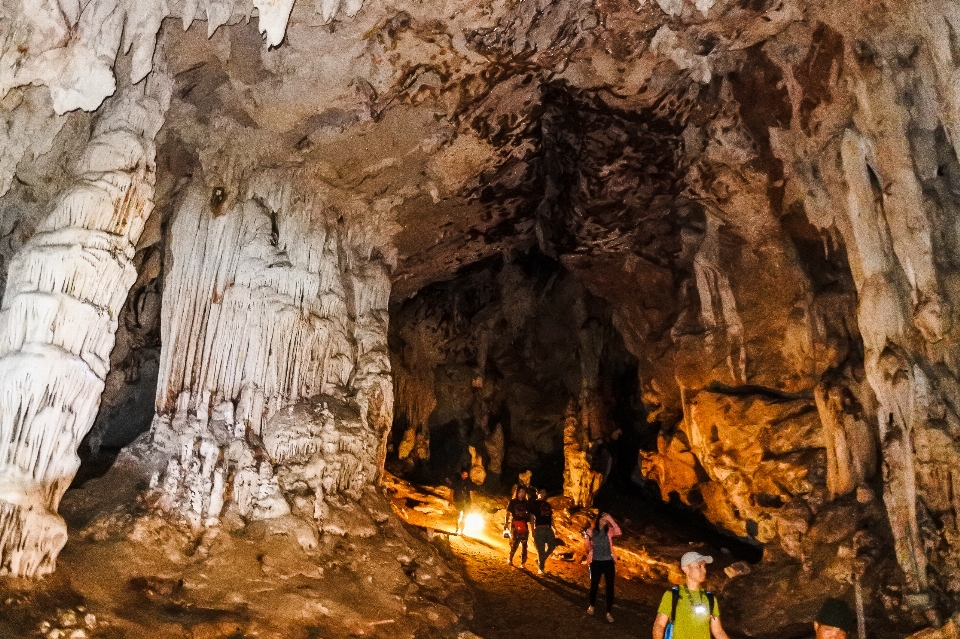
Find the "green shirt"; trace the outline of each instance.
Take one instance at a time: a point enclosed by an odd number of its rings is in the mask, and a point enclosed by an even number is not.
[[[715,595],[711,614],[706,614],[709,601],[705,590],[691,591],[683,584],[679,589],[679,597],[674,620],[673,639],[711,639],[710,623],[711,617],[719,617],[719,607]],[[670,618],[672,607],[672,591],[668,591],[664,594],[657,612]]]

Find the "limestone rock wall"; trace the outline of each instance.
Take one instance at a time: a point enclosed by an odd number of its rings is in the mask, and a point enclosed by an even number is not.
[[[515,371],[492,374],[488,363],[506,355],[535,359],[548,350],[517,339],[538,300],[527,292],[502,298],[449,296],[428,309],[416,301],[429,286],[461,277],[466,267],[502,253],[506,263],[535,250],[557,262],[610,311],[610,322],[636,360],[645,411],[660,436],[642,462],[664,495],[703,509],[714,522],[778,548],[800,564],[825,511],[882,491],[903,580],[895,599],[920,615],[946,609],[960,598],[960,561],[956,472],[960,429],[957,361],[958,255],[958,10],[950,1],[741,2],[736,0],[479,3],[367,2],[257,2],[11,2],[0,23],[0,194],[0,254],[7,283],[2,334],[9,377],[69,378],[53,411],[35,415],[71,430],[51,472],[32,468],[34,442],[15,439],[21,423],[6,426],[11,500],[42,485],[33,502],[52,509],[74,462],[64,462],[94,414],[134,259],[145,284],[163,270],[163,327],[154,440],[165,470],[157,478],[168,505],[200,522],[230,506],[238,482],[265,513],[313,507],[375,472],[393,408],[386,343],[388,298],[421,325],[399,336],[398,409],[408,436],[395,443],[403,456],[425,462],[442,425],[460,421],[481,427],[470,443],[489,471],[528,464],[563,447],[563,425],[575,415],[570,441],[582,463],[617,402],[604,394],[601,343],[574,305],[568,343],[549,352],[561,400],[524,403],[506,391],[528,383]],[[126,90],[100,107],[122,78],[160,77],[157,60],[168,60],[178,80],[166,134],[165,212],[176,210],[171,227],[152,227],[146,244],[167,250],[132,254],[149,201],[152,111],[142,104],[119,116]],[[264,448],[274,419],[293,405],[309,423],[288,447]],[[13,382],[1,406],[29,405],[37,391]],[[515,430],[489,421],[502,405],[524,426]],[[18,563],[20,573],[49,569],[49,554]],[[110,193],[94,216],[85,204],[101,187]],[[478,299],[497,310],[463,313]],[[169,45],[154,57],[157,37]],[[75,173],[63,167],[83,155]]]
[[[720,46],[704,56],[714,72],[737,56],[740,72],[724,75],[717,86],[722,105],[706,124],[688,125],[683,139],[700,152],[686,181],[708,213],[692,265],[697,297],[676,318],[686,321],[699,305],[695,331],[672,329],[677,350],[651,370],[651,400],[683,409],[676,435],[666,428],[658,453],[648,456],[647,467],[664,488],[698,485],[712,518],[741,531],[773,493],[786,503],[801,504],[816,516],[818,492],[830,499],[870,484],[875,472],[882,473],[883,496],[904,578],[902,604],[928,617],[957,597],[956,508],[951,497],[956,453],[955,288],[957,157],[954,119],[957,58],[948,35],[956,25],[956,10],[952,4],[913,3],[900,9],[880,2],[876,14],[849,4],[784,8],[773,21],[792,11],[801,11],[760,44],[733,52]],[[739,400],[748,385],[799,394],[806,417],[788,419],[773,429],[789,433],[809,422],[818,427],[798,444],[812,457],[778,478],[776,491],[754,484],[737,495],[738,476],[716,452],[733,446],[738,464],[748,468],[780,453],[767,444],[741,446],[724,436],[727,412],[715,409],[717,384],[722,385],[742,431],[750,433],[757,399]],[[693,52],[691,33],[674,30],[680,37],[668,47],[677,65],[700,64],[676,52]],[[673,395],[663,373],[677,374],[680,401]],[[696,358],[684,356],[684,341],[696,347]],[[811,493],[795,482],[802,476],[815,488]],[[715,509],[716,490],[728,504]],[[712,238],[719,219],[720,248]],[[757,465],[763,478],[779,476]],[[703,366],[704,351],[717,365]]]
[[[589,505],[603,478],[590,469],[595,450],[619,428],[633,431],[642,420],[637,414],[610,415],[613,397],[628,406],[636,396],[635,362],[610,324],[609,310],[556,263],[537,253],[518,257],[508,265],[496,260],[445,283],[434,285],[395,308],[390,338],[397,389],[395,454],[390,457],[394,470],[441,480],[465,467],[481,464],[491,478],[491,489],[498,490],[501,477],[510,485],[519,471],[532,470],[534,485],[561,489],[579,505]],[[616,386],[623,375],[627,388]]]

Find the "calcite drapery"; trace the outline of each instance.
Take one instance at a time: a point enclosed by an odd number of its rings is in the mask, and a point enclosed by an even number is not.
[[[226,503],[244,517],[267,518],[291,512],[281,490],[296,491],[309,486],[318,518],[325,512],[324,500],[343,492],[354,497],[375,478],[392,415],[392,383],[386,351],[387,308],[389,282],[374,226],[355,226],[316,192],[310,198],[297,193],[296,174],[253,178],[228,209],[220,186],[209,191],[200,180],[191,186],[176,215],[171,232],[172,263],[164,292],[161,367],[152,437],[154,447],[171,457],[161,479],[161,507],[181,512],[197,526],[218,517]],[[301,422],[283,415],[299,415],[296,403],[326,396]]]
[[[906,605],[923,611],[933,605],[930,564],[937,563],[936,587],[960,593],[960,554],[942,539],[957,539],[958,506],[950,496],[960,456],[957,451],[958,415],[955,333],[956,286],[951,270],[956,250],[955,234],[942,226],[958,209],[953,183],[957,139],[949,138],[954,129],[956,58],[943,55],[949,39],[940,37],[958,23],[955,7],[916,5],[893,24],[875,33],[867,50],[848,46],[834,52],[836,66],[842,64],[846,77],[825,87],[834,99],[849,90],[851,118],[844,119],[840,111],[817,105],[818,132],[778,131],[771,138],[776,155],[786,160],[787,174],[803,192],[807,216],[815,226],[842,239],[858,296],[857,321],[863,341],[865,378],[876,399],[875,427],[881,444],[885,502],[895,540],[897,558],[905,575]],[[817,396],[828,435],[841,434],[834,398],[822,390]],[[903,57],[904,33],[910,33],[920,55],[907,63]],[[843,40],[838,34],[822,27],[817,37]],[[845,485],[842,473],[835,476],[838,490]],[[799,96],[804,87],[791,84],[791,93]]]
[[[135,87],[125,87],[106,103],[96,119],[92,136],[76,168],[76,182],[63,193],[53,210],[11,263],[0,321],[0,572],[32,577],[51,572],[66,538],[66,527],[55,509],[80,464],[75,450],[96,416],[121,307],[137,273],[131,263],[136,242],[153,207],[155,139],[170,99],[170,78],[158,72],[147,82]]]

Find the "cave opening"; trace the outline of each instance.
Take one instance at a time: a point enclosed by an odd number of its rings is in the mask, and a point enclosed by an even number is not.
[[[609,305],[593,295],[560,263],[535,249],[508,259],[499,254],[459,270],[451,280],[432,284],[392,306],[389,344],[396,392],[395,414],[386,468],[415,481],[440,484],[463,468],[480,467],[483,489],[500,494],[516,482],[518,473],[532,471],[534,484],[559,494],[564,482],[564,423],[591,410],[591,445],[609,444],[609,454],[596,462],[607,476],[628,479],[636,466],[640,443],[651,438],[640,396],[637,358],[627,351],[613,321]]]

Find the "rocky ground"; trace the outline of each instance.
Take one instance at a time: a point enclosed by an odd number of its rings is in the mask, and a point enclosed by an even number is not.
[[[827,582],[811,576],[810,566],[763,562],[749,565],[726,548],[697,541],[690,527],[650,510],[640,517],[623,509],[614,624],[586,615],[588,574],[581,560],[579,533],[591,511],[565,508],[563,497],[554,499],[560,545],[543,576],[537,575],[533,548],[524,567],[506,566],[507,542],[500,535],[506,499],[476,496],[474,508],[484,523],[467,536],[450,535],[456,525],[447,487],[419,487],[387,475],[381,491],[370,490],[357,504],[373,524],[368,530],[354,525],[346,535],[320,534],[295,516],[248,522],[224,517],[219,526],[196,533],[174,521],[154,515],[144,491],[149,480],[131,455],[123,455],[107,474],[67,493],[62,509],[72,535],[53,575],[40,581],[0,580],[0,638],[43,637],[49,639],[120,638],[193,639],[311,639],[367,636],[385,639],[512,639],[519,635],[529,639],[602,636],[612,639],[647,636],[662,592],[680,579],[676,566],[681,553],[694,549],[715,555],[708,586],[718,592],[731,637],[809,638],[813,604]],[[871,638],[907,635],[882,619],[868,616]],[[807,564],[825,561],[812,553]]]
[[[82,489],[70,491],[61,509],[71,527],[71,537],[53,575],[40,581],[0,580],[0,638],[44,637],[48,639],[119,638],[184,639],[311,639],[368,636],[384,638],[456,637],[459,619],[470,616],[470,594],[461,577],[447,567],[438,550],[417,536],[391,513],[389,504],[373,488],[358,502],[375,524],[374,529],[356,534],[319,536],[304,521],[293,516],[249,523],[224,521],[200,534],[152,513],[143,499],[130,499],[148,485],[135,463],[124,456],[105,477],[89,481]]]

